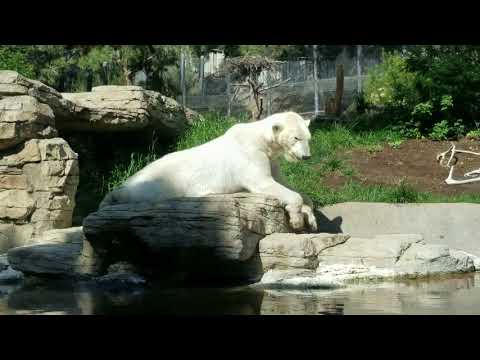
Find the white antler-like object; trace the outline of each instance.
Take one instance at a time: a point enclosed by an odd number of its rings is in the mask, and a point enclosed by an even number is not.
[[[471,183],[480,181],[480,169],[474,170],[463,175],[466,177],[470,177],[470,179],[462,180],[457,180],[453,179],[453,173],[455,166],[456,160],[455,153],[463,153],[475,155],[480,156],[480,153],[464,150],[457,150],[455,145],[452,143],[450,148],[446,151],[437,155],[437,161],[439,161],[440,165],[446,167],[450,168],[449,174],[445,182],[450,185]],[[450,151],[451,153],[448,162],[444,164],[445,157]],[[452,164],[452,161],[455,157],[455,163]]]

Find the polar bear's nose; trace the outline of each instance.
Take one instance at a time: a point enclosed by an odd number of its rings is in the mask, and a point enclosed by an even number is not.
[[[304,160],[307,160],[311,158],[311,156],[310,155],[304,156],[306,155],[302,156],[303,161]]]

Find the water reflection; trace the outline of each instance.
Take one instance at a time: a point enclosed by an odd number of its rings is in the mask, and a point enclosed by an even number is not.
[[[343,289],[329,290],[291,291],[266,290],[266,295],[262,304],[262,314],[385,314],[480,314],[480,274],[470,274],[439,279],[408,281],[393,283],[385,283],[366,286],[351,286]]]
[[[106,291],[87,284],[75,284],[60,281],[38,282],[28,282],[20,286],[0,286],[0,314],[76,314],[88,314],[175,315],[289,315],[395,314],[480,314],[480,273],[438,279],[377,284],[366,286],[350,286],[344,289],[300,291],[290,290],[266,290],[249,287],[223,288],[196,288],[166,289],[159,286],[127,292]]]

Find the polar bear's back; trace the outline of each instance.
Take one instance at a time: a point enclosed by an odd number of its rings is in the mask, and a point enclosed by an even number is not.
[[[242,190],[230,184],[228,167],[232,159],[228,152],[235,146],[224,135],[209,142],[196,147],[168,154],[151,163],[129,178],[118,188],[109,194],[103,201],[100,207],[117,203],[152,201],[159,201],[175,197],[192,197],[203,196],[214,193],[225,193]]]

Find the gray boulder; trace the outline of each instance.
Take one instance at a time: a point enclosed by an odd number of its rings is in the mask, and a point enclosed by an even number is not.
[[[27,274],[41,276],[87,277],[98,275],[101,270],[101,266],[102,262],[88,242],[86,241],[81,227],[64,229],[57,229],[44,232],[39,238],[35,239],[36,244],[19,247],[14,248],[8,251],[8,260],[12,268]]]
[[[313,270],[317,268],[319,264],[318,255],[326,249],[345,243],[349,238],[349,234],[293,234],[277,233],[265,237],[259,243],[259,252],[264,272],[273,269],[308,269]]]
[[[184,108],[174,100],[153,91],[146,90],[137,86],[100,86],[92,89],[92,92],[80,93],[62,93],[63,98],[74,104],[74,112],[69,118],[57,122],[58,129],[64,129],[82,131],[127,131],[138,130],[150,127],[158,130],[158,135],[170,136],[182,133],[194,120],[198,115],[194,112]]]
[[[0,255],[0,285],[4,285],[17,283],[22,280],[23,280],[23,275],[22,273],[11,268],[11,267],[8,261],[6,254],[2,254],[4,255]]]
[[[178,198],[154,204],[147,203],[123,204],[104,207],[86,218],[83,224],[85,236],[92,246],[109,264],[121,261],[126,261],[140,268],[144,272],[170,282],[210,282],[225,283],[258,281],[262,275],[256,258],[259,240],[267,235],[279,232],[287,233],[291,231],[284,208],[277,199],[262,194],[238,193],[226,195],[216,195],[194,198]]]
[[[2,271],[0,271],[0,284],[14,284],[20,282],[24,277],[23,273],[19,271],[17,271],[10,267],[8,267],[8,268]]]
[[[91,92],[79,93],[60,93],[54,89],[38,81],[29,79],[14,71],[6,70],[0,70],[0,99],[12,97],[25,96],[34,98],[40,103],[49,107],[54,114],[56,129],[61,130],[109,132],[139,130],[148,128],[157,130],[157,135],[168,137],[180,134],[197,119],[201,119],[199,114],[187,108],[185,109],[176,101],[157,92],[144,89],[138,86],[104,86],[94,87]],[[11,127],[3,125],[8,131],[12,133]],[[2,145],[0,140],[0,150]]]
[[[257,247],[258,241],[266,235],[278,232],[286,232],[290,230],[284,209],[277,199],[265,195],[245,193],[238,193],[229,195],[216,195],[194,198],[176,198],[155,204],[149,203],[124,204],[107,206],[87,217],[83,224],[85,235],[95,249],[104,254],[117,248],[128,257],[129,253],[127,249],[130,244],[138,249],[142,248],[149,253],[163,253],[169,250],[181,250],[183,255],[201,253],[205,256],[212,256],[223,260],[244,261],[252,257]]]
[[[302,263],[298,261],[298,256],[293,256],[297,247],[297,253],[305,253],[305,240],[303,236],[292,234],[277,234],[276,237],[283,237],[283,241],[289,240],[289,251],[282,253],[283,259],[272,266],[269,254],[265,254],[260,251],[259,257],[262,264],[263,275],[259,285],[276,288],[330,288],[342,286],[354,282],[382,281],[409,278],[417,278],[475,271],[474,258],[466,253],[452,249],[446,246],[425,244],[421,236],[413,234],[397,235],[380,235],[373,238],[358,238],[352,237],[316,252],[309,252],[317,258]],[[271,235],[260,241],[271,242]],[[285,268],[285,264],[295,264]],[[318,265],[312,268],[313,263]]]

